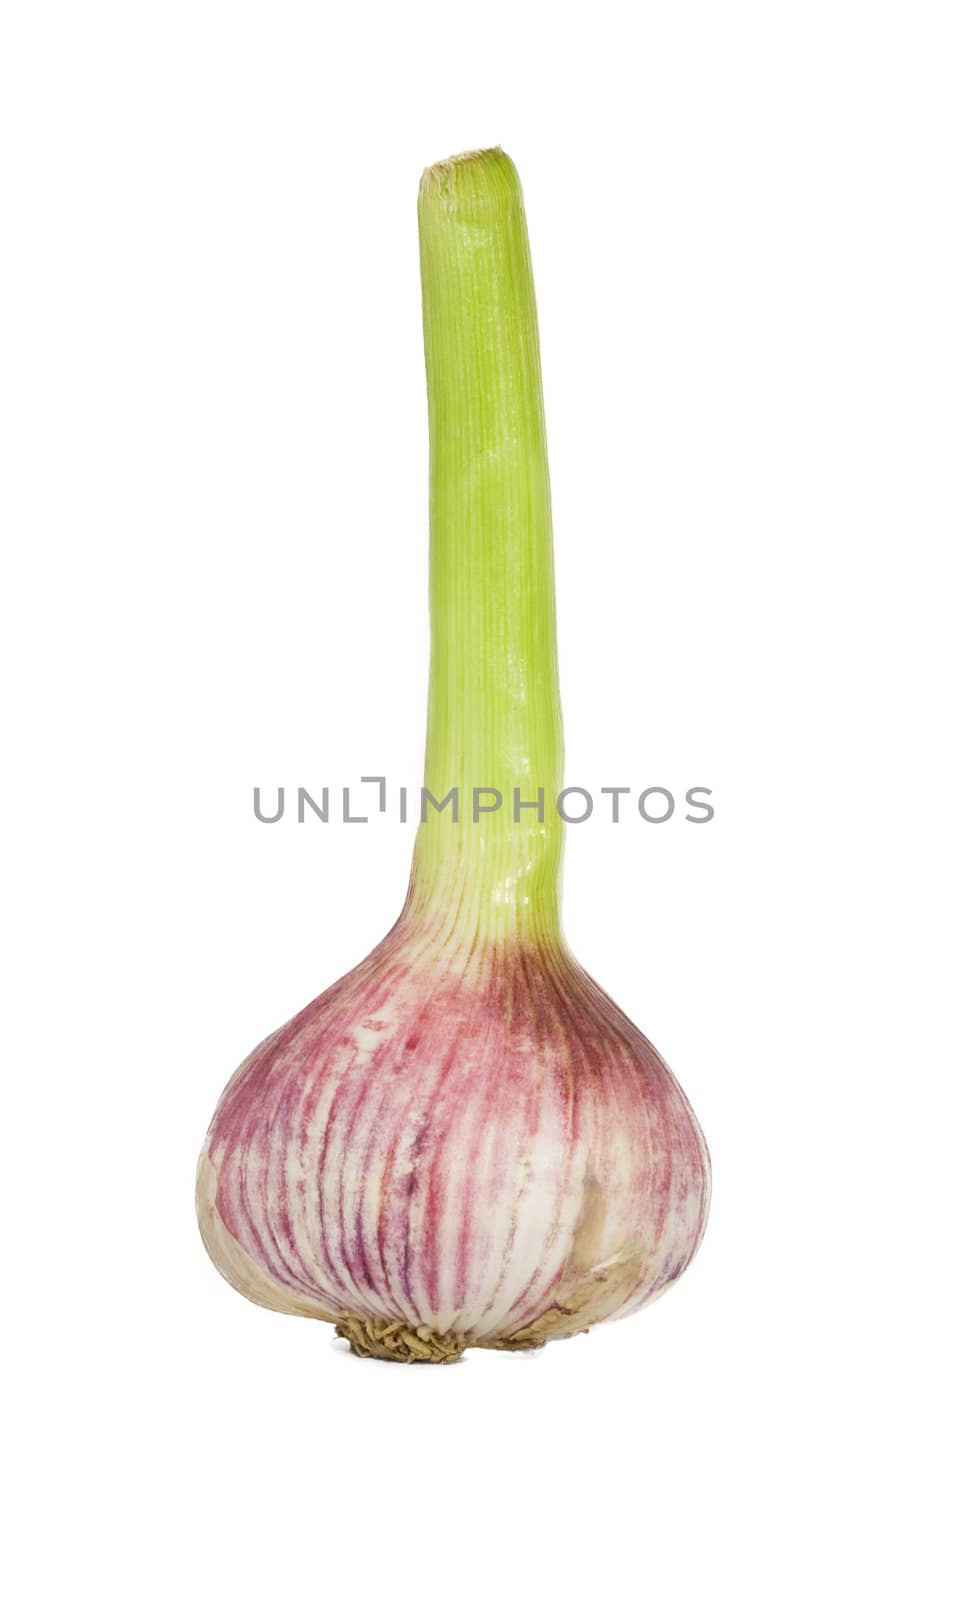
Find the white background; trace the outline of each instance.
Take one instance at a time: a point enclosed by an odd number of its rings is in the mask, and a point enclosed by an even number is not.
[[[4,453],[7,922],[4,1183],[8,1438],[16,1483],[9,1591],[17,1596],[497,1595],[946,1596],[953,1464],[955,1051],[955,622],[957,291],[955,9],[944,4],[423,5],[40,3],[6,7],[0,69]],[[712,787],[717,815],[708,827],[601,821],[569,830],[564,921],[577,954],[668,1056],[696,1107],[714,1153],[715,1205],[702,1252],[681,1285],[641,1316],[525,1359],[475,1353],[455,1369],[403,1369],[352,1360],[321,1325],[267,1314],[234,1295],[205,1259],[192,1216],[193,1164],[220,1088],[252,1045],[364,954],[396,916],[413,836],[391,816],[362,827],[255,823],[251,787],[340,785],[368,772],[419,782],[426,679],[426,434],[415,207],[420,168],[455,151],[500,141],[523,175],[538,287],[554,491],[560,640],[570,783]]]

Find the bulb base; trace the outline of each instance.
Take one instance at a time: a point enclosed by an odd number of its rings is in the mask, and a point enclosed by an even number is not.
[[[420,1362],[439,1364],[451,1364],[459,1360],[465,1342],[455,1334],[442,1335],[424,1326],[414,1328],[400,1322],[378,1319],[368,1320],[350,1316],[336,1322],[335,1335],[348,1341],[353,1353],[359,1357],[384,1359],[405,1364]]]

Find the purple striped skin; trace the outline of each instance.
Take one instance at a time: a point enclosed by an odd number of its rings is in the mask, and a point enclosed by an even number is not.
[[[705,1226],[710,1191],[709,1153],[684,1093],[655,1049],[571,957],[558,934],[454,942],[408,911],[371,955],[254,1051],[221,1096],[201,1159],[198,1205],[205,1242],[216,1265],[241,1292],[272,1308],[320,1318],[383,1318],[476,1344],[531,1343],[577,1332],[597,1321],[634,1312],[660,1294],[689,1265]]]

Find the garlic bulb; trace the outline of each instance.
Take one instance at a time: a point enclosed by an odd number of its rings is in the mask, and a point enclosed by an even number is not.
[[[425,789],[437,799],[455,796],[441,812],[424,806],[406,904],[395,927],[365,960],[254,1051],[223,1092],[200,1159],[196,1202],[204,1242],[218,1269],[245,1296],[272,1309],[332,1321],[358,1354],[403,1361],[453,1362],[467,1345],[523,1350],[639,1309],[681,1275],[697,1248],[706,1220],[710,1185],[707,1148],[685,1096],[659,1054],[574,960],[560,930],[558,889],[563,826],[549,802],[561,789],[562,740],[557,679],[549,492],[535,307],[521,192],[513,163],[499,150],[472,153],[428,170],[420,190],[420,231],[431,448],[431,666]]]

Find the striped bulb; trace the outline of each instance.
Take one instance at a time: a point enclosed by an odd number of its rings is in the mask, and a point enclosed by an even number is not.
[[[420,190],[420,237],[431,448],[431,663],[425,787],[436,797],[486,788],[534,803],[479,814],[431,813],[418,830],[408,899],[396,926],[365,960],[254,1051],[222,1095],[199,1161],[197,1207],[204,1243],[221,1273],[248,1298],[273,1309],[333,1322],[357,1353],[402,1361],[453,1362],[467,1346],[525,1350],[641,1308],[683,1273],[703,1235],[710,1187],[707,1147],[683,1092],[656,1050],[571,957],[561,931],[558,898],[563,825],[549,801],[561,789],[562,737],[557,680],[550,509],[535,305],[521,192],[513,163],[499,150],[472,153],[428,170]]]

